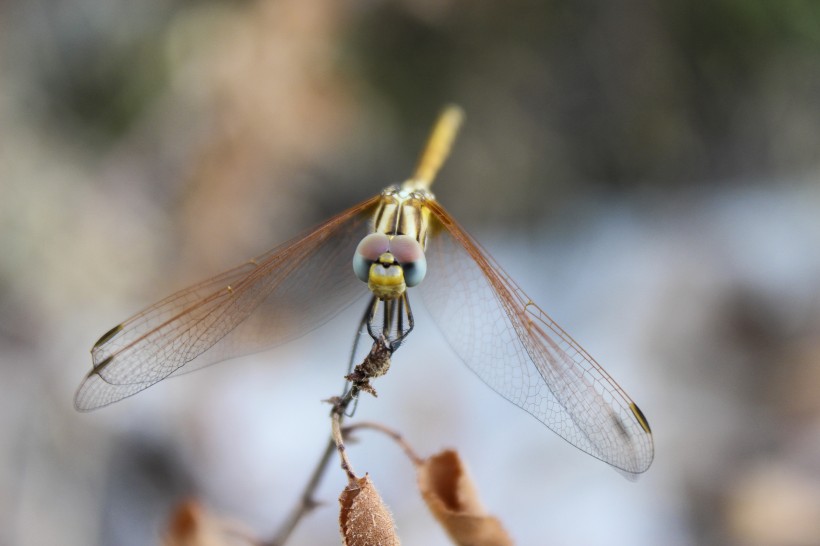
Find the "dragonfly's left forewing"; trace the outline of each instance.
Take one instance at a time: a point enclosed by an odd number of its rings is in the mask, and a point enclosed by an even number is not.
[[[351,272],[352,255],[358,241],[367,230],[373,208],[380,198],[374,197],[332,218],[303,237],[298,238],[223,274],[178,292],[137,314],[103,335],[92,348],[93,369],[82,383],[75,397],[77,409],[87,410],[106,405],[136,393],[167,377],[191,371],[216,362],[266,349],[296,338],[317,327],[367,291]]]
[[[531,359],[550,388],[552,394],[562,406],[588,442],[591,454],[630,474],[637,474],[646,470],[652,462],[654,451],[651,431],[647,421],[638,407],[602,367],[535,304],[528,301],[523,308],[525,315],[522,319],[527,333],[520,337]]]

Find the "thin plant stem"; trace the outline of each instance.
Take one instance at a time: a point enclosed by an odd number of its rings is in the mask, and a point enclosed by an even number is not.
[[[399,445],[413,464],[417,466],[423,463],[423,458],[418,455],[400,433],[393,429],[379,423],[373,422],[363,421],[342,428],[343,436],[347,437],[351,433],[359,429],[371,429],[382,433],[386,435]]]
[[[349,461],[346,455],[341,425],[350,404],[358,399],[358,394],[363,390],[376,395],[368,380],[383,374],[389,366],[389,360],[394,349],[384,336],[374,337],[373,347],[363,363],[356,367],[353,372],[346,377],[351,386],[346,388],[342,397],[333,397],[327,401],[332,404],[331,417],[331,438],[302,493],[298,502],[273,539],[269,542],[262,542],[258,546],[283,546],[291,535],[302,518],[320,503],[313,498],[334,450],[338,451],[341,459],[341,465],[351,483],[357,479],[351,468]],[[364,316],[355,336],[350,358],[350,368],[355,357],[356,349],[365,323],[369,324],[371,312],[367,312]],[[355,374],[357,380],[352,380]]]
[[[349,483],[356,481],[357,477],[354,472],[347,456],[341,429],[341,418],[339,414],[334,412],[332,416],[332,437],[341,460],[341,466],[348,478]]]
[[[314,497],[316,491],[327,468],[333,454],[338,448],[336,439],[331,437],[309,480],[300,496],[299,501],[272,540],[268,542],[261,542],[258,546],[283,546],[289,538],[302,518],[320,504]],[[354,389],[350,388],[342,397],[337,397],[328,401],[332,403],[331,417],[333,421],[333,427],[340,429],[348,406],[355,398]]]
[[[287,519],[283,522],[274,538],[268,542],[263,542],[258,546],[283,546],[291,535],[302,518],[308,513],[318,506],[319,502],[315,500],[314,495],[332,455],[335,450],[335,442],[331,439],[328,443],[321,457],[301,495],[299,501]]]

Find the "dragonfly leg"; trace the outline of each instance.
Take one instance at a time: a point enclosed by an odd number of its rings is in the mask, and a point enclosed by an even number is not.
[[[367,317],[367,330],[372,340],[377,344],[383,336],[391,348],[391,352],[396,350],[414,328],[414,319],[408,295],[406,292],[396,299],[382,300],[374,298],[368,308]]]
[[[377,297],[373,296],[370,301],[363,314],[355,333],[350,353],[346,378],[354,371],[354,364],[359,345],[365,330],[370,330],[370,322],[374,307],[378,305]],[[352,395],[353,386],[349,386],[349,381],[345,378],[345,383],[342,390],[342,395],[339,400],[343,400]],[[352,417],[356,410],[358,403],[358,396],[353,401],[353,408],[342,410],[345,416]]]
[[[360,340],[366,328],[369,335],[373,338],[373,334],[370,330],[370,323],[373,312],[373,308],[378,305],[377,297],[373,296],[364,313],[360,321],[355,334],[350,354],[348,368],[348,374],[352,371]]]
[[[371,302],[366,313],[367,331],[371,338],[375,341],[380,337],[381,333],[374,331],[374,323],[376,320],[379,307],[380,300],[374,296],[371,300]]]
[[[394,351],[402,344],[404,340],[414,328],[414,319],[408,295],[405,292],[398,301],[398,315],[396,337],[391,343],[391,346]],[[405,316],[407,319],[407,324],[405,328],[404,320]]]

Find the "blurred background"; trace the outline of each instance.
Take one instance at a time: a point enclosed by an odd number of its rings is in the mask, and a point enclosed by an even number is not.
[[[655,433],[656,457],[651,469],[634,484],[568,444],[483,385],[453,354],[419,305],[416,330],[355,416],[396,427],[423,455],[451,446],[463,454],[488,506],[521,545],[820,544],[820,73],[820,4],[813,2],[642,0],[503,2],[451,0],[356,1],[12,0],[0,3],[0,545],[139,545],[159,543],[173,505],[190,495],[261,536],[270,535],[293,506],[328,437],[327,407],[319,401],[339,392],[359,306],[294,343],[155,386],[135,397],[88,415],[73,410],[73,392],[90,367],[89,348],[102,333],[154,300],[253,257],[409,175],[429,127],[444,102],[462,104],[468,119],[451,158],[434,187],[437,196],[542,307],[590,351],[642,407]],[[392,510],[405,544],[446,544],[446,538],[417,496],[411,464],[390,441],[366,432],[349,451],[356,471],[369,473]],[[336,501],[345,481],[334,462],[318,493],[326,503],[302,522],[290,544],[337,544]]]

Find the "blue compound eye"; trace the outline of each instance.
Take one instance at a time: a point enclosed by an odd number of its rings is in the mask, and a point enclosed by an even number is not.
[[[371,265],[377,261],[381,255],[389,250],[389,239],[385,234],[379,233],[373,233],[364,237],[357,247],[353,257],[353,269],[358,279],[364,282],[368,282],[370,269]]]
[[[390,252],[401,266],[404,274],[405,284],[409,287],[415,286],[421,283],[426,274],[426,259],[422,247],[418,241],[411,236],[405,235],[398,235],[389,240],[389,248]]]

